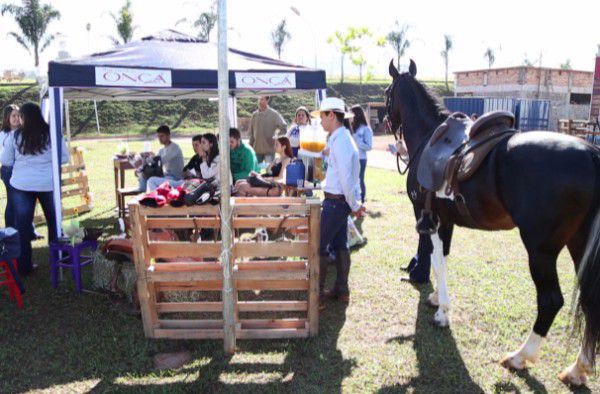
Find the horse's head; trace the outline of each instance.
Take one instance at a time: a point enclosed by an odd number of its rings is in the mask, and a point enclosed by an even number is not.
[[[394,64],[393,58],[389,66],[389,74],[393,79],[391,84],[385,89],[386,99],[386,106],[388,118],[391,124],[392,132],[396,133],[402,127],[402,121],[400,105],[399,89],[398,86],[404,81],[415,78],[417,70],[415,62],[411,59],[410,62],[409,71],[404,73],[400,73]]]
[[[386,90],[386,105],[388,118],[391,124],[391,129],[395,134],[399,133],[405,140],[410,153],[411,148],[415,148],[426,138],[449,116],[448,112],[430,90],[415,78],[417,71],[416,63],[411,58],[408,72],[400,73],[392,61],[389,66],[389,72],[393,80]]]

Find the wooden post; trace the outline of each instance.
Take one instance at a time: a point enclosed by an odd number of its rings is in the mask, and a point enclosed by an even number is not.
[[[319,199],[311,199],[307,201],[310,207],[309,232],[309,250],[308,263],[309,275],[308,310],[309,332],[309,336],[317,336],[319,327],[319,292],[320,258],[319,254],[320,234],[320,214],[321,204]]]
[[[145,217],[142,218],[139,211],[139,204],[136,202],[130,204],[130,215],[133,243],[133,255],[137,278],[137,288],[142,316],[144,331],[146,337],[154,337],[154,329],[158,323],[158,316],[155,306],[156,302],[155,283],[147,281],[148,263],[149,256],[146,248],[147,242],[143,242],[143,237],[148,237],[148,231],[145,224]]]
[[[218,0],[218,82],[219,104],[219,137],[220,159],[221,205],[222,248],[221,259],[223,270],[223,288],[222,292],[224,329],[224,349],[227,354],[234,354],[236,345],[235,307],[232,258],[231,254],[232,242],[232,231],[230,179],[229,124],[228,114],[229,84],[229,76],[227,60],[228,51],[227,38],[227,27],[226,0]]]

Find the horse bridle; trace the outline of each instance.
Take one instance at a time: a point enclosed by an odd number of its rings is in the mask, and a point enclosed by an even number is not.
[[[402,122],[401,118],[398,126],[396,130],[393,129],[392,123],[390,119],[391,113],[391,98],[393,94],[393,88],[395,87],[396,81],[395,79],[391,85],[386,91],[386,108],[388,116],[385,127],[391,131],[395,138],[396,142],[403,140],[403,135]],[[428,141],[430,136],[427,136],[421,143],[412,158],[409,153],[409,159],[407,163],[402,159],[400,154],[396,154],[397,169],[400,175],[405,175],[413,164]],[[405,167],[404,171],[401,170],[400,165],[400,161],[405,162]]]

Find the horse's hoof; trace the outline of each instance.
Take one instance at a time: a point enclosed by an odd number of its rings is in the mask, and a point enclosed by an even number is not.
[[[500,362],[501,365],[505,368],[512,371],[517,370],[523,370],[527,368],[526,362],[521,356],[513,354],[509,354],[503,358]]]
[[[449,326],[449,320],[446,314],[438,310],[434,316],[433,321],[433,322],[437,327],[442,328],[448,328]]]
[[[428,297],[426,303],[428,306],[435,307],[439,307],[439,303],[438,296],[436,293],[431,293]]]
[[[577,386],[577,387],[586,385],[587,381],[587,376],[584,372],[576,373],[572,367],[569,367],[564,370],[558,376],[559,380],[566,385]]]

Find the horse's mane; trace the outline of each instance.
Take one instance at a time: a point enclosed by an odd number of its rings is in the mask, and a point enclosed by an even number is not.
[[[436,94],[431,91],[426,85],[420,82],[409,74],[404,77],[408,80],[418,93],[416,96],[417,100],[421,101],[419,104],[420,108],[426,108],[431,111],[430,115],[437,117],[441,124],[451,113],[441,104],[441,101]]]

